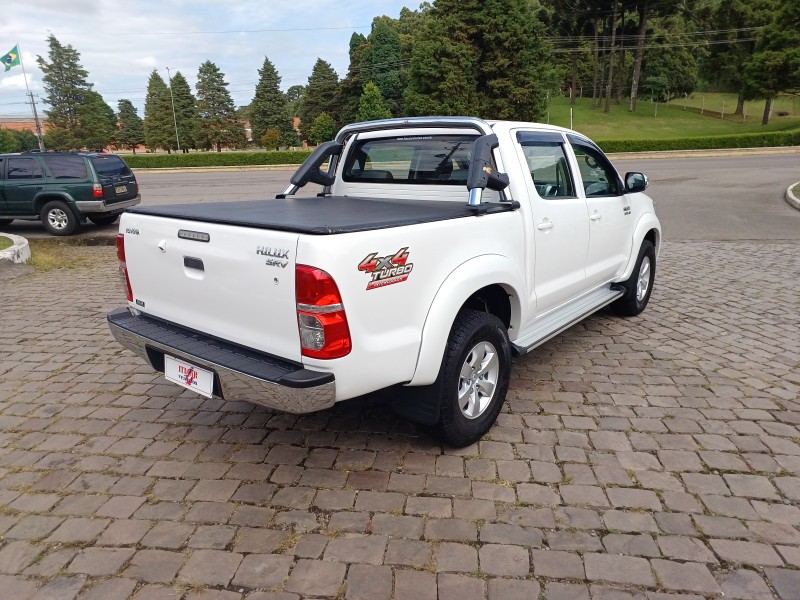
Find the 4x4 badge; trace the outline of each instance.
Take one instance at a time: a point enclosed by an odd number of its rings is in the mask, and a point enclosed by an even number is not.
[[[408,262],[409,255],[408,247],[403,247],[393,255],[378,257],[376,253],[372,253],[366,256],[358,265],[358,270],[363,271],[370,275],[371,279],[368,283],[366,289],[370,290],[406,281],[413,268],[413,263]]]

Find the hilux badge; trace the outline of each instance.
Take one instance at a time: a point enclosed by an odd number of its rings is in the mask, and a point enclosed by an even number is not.
[[[289,264],[289,249],[284,249],[260,245],[257,245],[256,254],[268,257],[265,263],[268,266],[272,266],[284,268]]]

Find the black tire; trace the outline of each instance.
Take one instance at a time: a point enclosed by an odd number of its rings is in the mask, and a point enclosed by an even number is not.
[[[444,442],[456,447],[465,447],[479,440],[492,426],[501,410],[508,390],[511,368],[511,350],[506,328],[498,318],[488,313],[465,309],[459,313],[451,331],[438,379],[433,385],[438,388],[441,401],[439,419],[435,427],[436,434]],[[468,379],[461,375],[470,363],[474,364]],[[489,368],[476,370],[474,366],[476,361]],[[470,417],[465,413],[470,412],[470,406],[475,416]],[[496,359],[496,365],[491,364]]]
[[[44,205],[41,212],[41,221],[44,228],[50,233],[57,236],[67,236],[73,234],[77,229],[79,224],[77,218],[67,204],[59,200],[53,200]]]
[[[644,240],[640,249],[636,264],[630,278],[620,285],[625,289],[624,295],[609,306],[615,314],[622,316],[635,316],[641,313],[646,307],[653,289],[656,269],[656,258],[654,245],[648,240]],[[640,278],[647,283],[643,293],[640,293]]]
[[[2,227],[8,225],[13,222],[13,219],[0,219],[0,227]]]
[[[116,222],[119,218],[119,214],[114,214],[112,215],[106,215],[88,216],[88,219],[93,223],[98,226],[107,226],[112,224]]]

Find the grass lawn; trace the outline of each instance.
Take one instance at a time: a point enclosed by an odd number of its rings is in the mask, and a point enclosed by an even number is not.
[[[12,246],[12,241],[8,238],[4,236],[0,236],[0,251],[4,250]]]
[[[736,94],[730,93],[695,93],[686,98],[675,99],[670,104],[676,106],[686,106],[720,112],[731,113],[735,110],[738,98]],[[800,100],[797,96],[781,95],[774,100],[772,106],[773,118],[785,118],[774,116],[778,112],[785,112],[794,117],[800,116]],[[745,101],[745,112],[746,120],[752,119],[760,123],[763,113],[765,104],[764,100]]]
[[[696,137],[792,130],[800,127],[800,116],[774,117],[766,127],[760,124],[760,112],[755,119],[748,118],[744,123],[721,119],[684,110],[673,104],[659,104],[657,108],[653,103],[646,101],[640,102],[635,113],[628,112],[626,102],[622,105],[612,104],[610,114],[605,114],[602,108],[591,109],[591,99],[579,98],[573,111],[573,128],[596,140],[649,139],[662,139]],[[569,98],[559,98],[552,99],[548,118],[551,124],[570,127]],[[790,106],[792,99],[779,98],[782,102],[787,99]]]

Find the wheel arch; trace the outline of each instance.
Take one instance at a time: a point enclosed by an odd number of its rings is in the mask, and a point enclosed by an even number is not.
[[[498,317],[508,329],[519,329],[521,314],[521,301],[524,278],[518,267],[507,257],[499,255],[483,255],[461,264],[443,281],[434,298],[423,326],[420,349],[413,378],[407,385],[415,386],[432,384],[437,378],[448,339],[457,314],[465,308],[487,312]]]
[[[45,205],[49,202],[54,201],[63,201],[77,217],[80,217],[73,200],[69,195],[56,192],[45,192],[34,199],[34,207],[36,214],[40,214]]]
[[[634,231],[630,257],[624,271],[615,281],[625,281],[630,277],[637,262],[639,251],[644,240],[649,240],[655,247],[656,258],[658,257],[661,243],[661,230],[659,221],[653,213],[648,213],[641,218]]]

